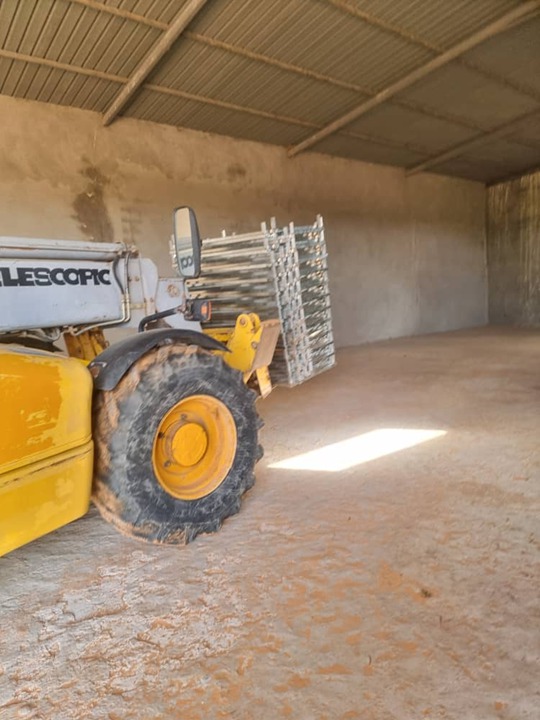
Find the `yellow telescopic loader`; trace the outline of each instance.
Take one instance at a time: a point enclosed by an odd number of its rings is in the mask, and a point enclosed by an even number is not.
[[[258,442],[259,419],[255,407],[256,394],[247,382],[269,392],[268,370],[280,331],[279,321],[261,322],[253,313],[240,314],[234,328],[206,333],[200,328],[211,312],[209,301],[191,299],[184,280],[200,275],[201,244],[195,214],[184,206],[174,212],[172,254],[179,276],[171,279],[159,278],[155,264],[125,244],[0,237],[0,556],[87,513],[91,496],[103,516],[123,532],[156,543],[187,543],[199,533],[218,530],[224,519],[238,511],[242,496],[254,483],[254,467],[262,452]],[[109,346],[104,339],[104,328],[137,328],[139,332]],[[67,353],[56,346],[63,339]]]

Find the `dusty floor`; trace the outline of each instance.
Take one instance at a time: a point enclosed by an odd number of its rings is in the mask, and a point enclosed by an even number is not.
[[[540,618],[538,514],[540,475],[540,333],[490,329],[384,343],[340,352],[338,368],[294,391],[280,390],[262,404],[266,455],[259,468],[257,485],[246,498],[241,514],[228,521],[218,535],[201,537],[186,548],[148,547],[120,536],[95,513],[0,560],[0,718],[146,720],[273,719],[329,720],[520,719],[540,717]],[[271,468],[271,464],[376,430],[385,431],[349,442],[315,459],[318,471]],[[421,443],[377,458],[396,441],[410,444],[418,429]]]

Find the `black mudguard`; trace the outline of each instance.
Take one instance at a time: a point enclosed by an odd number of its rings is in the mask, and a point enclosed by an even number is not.
[[[154,348],[163,344],[178,343],[189,345],[196,345],[208,350],[224,351],[230,352],[225,345],[211,337],[200,332],[182,329],[167,328],[151,330],[134,335],[122,341],[115,343],[101,353],[89,363],[88,367],[94,378],[94,385],[97,389],[108,391],[114,389],[118,383],[131,366],[141,357]]]

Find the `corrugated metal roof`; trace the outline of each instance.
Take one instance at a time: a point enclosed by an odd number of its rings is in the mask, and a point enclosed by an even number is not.
[[[461,157],[455,158],[437,166],[437,172],[445,175],[449,175],[483,182],[491,182],[496,180],[502,176],[500,168],[496,163],[473,161]]]
[[[493,128],[534,109],[539,105],[538,101],[492,80],[485,78],[463,66],[455,64],[443,67],[416,84],[400,96],[441,112],[450,112],[454,115],[473,122],[484,128]]]
[[[122,111],[127,116],[287,146],[299,142],[455,44],[523,3],[519,0],[269,0],[210,0],[147,79],[144,86]],[[540,116],[528,117],[509,128],[504,137],[464,152],[443,164],[436,164],[436,155],[540,107],[540,14],[490,39],[314,146],[313,150],[346,157],[407,167],[435,158],[434,170],[488,181],[505,166],[512,172],[534,157],[540,145]],[[104,112],[188,0],[3,0],[0,4],[0,93]]]
[[[406,73],[433,56],[426,50],[364,23],[359,22],[325,2],[311,2],[304,0],[275,0],[265,3],[255,0],[232,0],[226,3],[214,3],[193,22],[192,31],[260,52],[264,54],[376,90],[395,79],[397,73]]]
[[[318,147],[319,151],[325,153],[342,157],[356,159],[374,163],[404,166],[412,165],[425,159],[425,156],[405,148],[400,149],[390,148],[371,142],[341,135],[334,135],[322,141]]]
[[[530,145],[532,147],[540,147],[540,113],[535,117],[527,118],[515,124],[505,136],[509,139],[513,140],[518,143],[522,143]]]
[[[130,116],[136,118],[236,137],[280,145],[284,143],[291,144],[299,140],[305,132],[301,127],[291,125],[271,119],[259,117],[186,99],[167,96],[148,90],[143,90],[130,108]]]
[[[400,2],[395,0],[348,0],[350,4],[376,18],[424,40],[429,43],[445,49],[497,19],[509,10],[519,5],[522,0],[409,0]]]
[[[515,82],[528,91],[535,94],[540,100],[540,17],[510,30],[498,37],[488,41],[467,53],[464,57],[471,60],[504,80]]]
[[[434,154],[442,151],[448,147],[464,141],[476,135],[478,131],[439,118],[422,114],[409,108],[389,103],[377,108],[350,125],[347,129],[382,138],[387,138],[403,144],[415,144],[422,147],[427,154]]]
[[[149,18],[155,20],[170,24],[181,8],[185,4],[186,0],[105,0],[106,4],[112,5]]]
[[[481,157],[470,157],[470,156],[455,158],[437,167],[437,171],[446,174],[478,180],[483,182],[492,183],[496,182],[505,177],[514,176],[526,173],[530,168],[535,167],[534,162],[534,158],[528,158],[525,160],[512,159],[510,162],[496,157],[496,150],[492,155],[489,151],[489,147],[486,147],[486,151]],[[535,165],[538,166],[538,158]]]
[[[206,47],[186,39],[151,77],[151,82],[170,87],[278,114],[294,116],[318,124],[329,122],[337,113],[346,112],[367,96],[338,87],[329,86],[320,82],[214,48]]]
[[[133,72],[144,55],[149,51],[161,34],[159,30],[141,25],[63,0],[26,0],[22,3],[9,0],[0,4],[0,47],[28,55],[47,58],[61,62],[117,74],[129,74]]]
[[[100,79],[87,77],[54,69],[42,68],[15,60],[7,60],[0,57],[0,78],[4,78],[0,84],[0,93],[17,97],[45,102],[82,108],[99,112],[103,112],[118,92],[119,85],[104,81]]]
[[[515,165],[520,167],[527,166],[527,164],[536,164],[540,162],[540,146],[536,151],[532,149],[517,145],[504,138],[492,140],[487,144],[481,146],[467,152],[465,157],[474,161],[499,163],[503,172],[505,167],[512,167]]]

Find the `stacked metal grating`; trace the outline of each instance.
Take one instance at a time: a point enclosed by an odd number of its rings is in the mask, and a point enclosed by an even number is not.
[[[273,383],[294,386],[333,366],[335,357],[328,278],[327,255],[322,217],[318,216],[313,226],[295,227],[293,223],[279,229],[273,218],[269,228],[264,222],[259,231],[237,235],[223,233],[221,237],[205,239],[202,245],[202,265],[200,278],[188,282],[192,296],[211,300],[213,304],[212,320],[209,325],[215,327],[232,327],[240,313],[256,312],[263,321],[279,317],[281,324],[281,335],[270,370]]]
[[[301,301],[305,322],[305,330],[311,356],[312,376],[335,366],[335,351],[332,324],[330,293],[328,275],[327,253],[322,216],[318,216],[313,226],[295,227],[291,224],[290,235],[294,240],[298,261],[298,271],[300,278]]]

